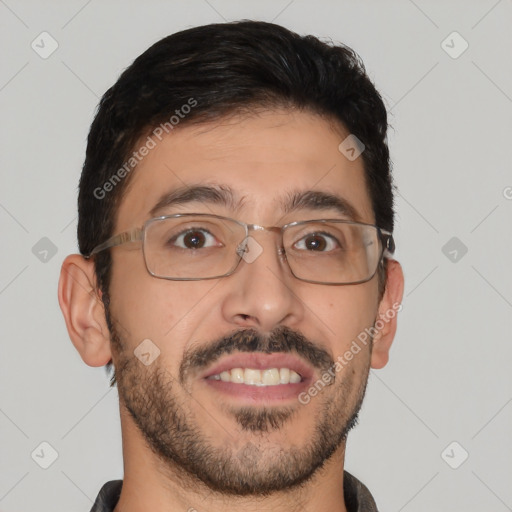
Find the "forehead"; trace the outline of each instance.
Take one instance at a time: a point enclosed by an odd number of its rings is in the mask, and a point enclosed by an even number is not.
[[[226,118],[213,123],[182,126],[159,139],[154,137],[152,147],[141,160],[133,172],[117,213],[116,231],[128,229],[141,224],[152,216],[181,211],[222,213],[250,223],[272,225],[293,212],[293,218],[286,217],[285,222],[297,219],[297,213],[310,217],[314,209],[339,215],[343,204],[354,219],[374,224],[374,217],[365,181],[362,157],[349,161],[337,147],[350,134],[338,123],[331,122],[315,114],[286,110],[262,112],[252,116]],[[219,200],[215,200],[215,189],[221,191]]]

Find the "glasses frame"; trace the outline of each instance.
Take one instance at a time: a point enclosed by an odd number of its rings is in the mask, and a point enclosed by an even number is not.
[[[360,284],[371,280],[375,275],[381,263],[384,258],[392,258],[395,250],[395,244],[392,233],[372,224],[340,219],[315,219],[291,222],[281,226],[264,226],[244,222],[224,216],[205,213],[181,213],[160,216],[149,219],[140,227],[134,228],[113,236],[95,247],[89,254],[84,256],[87,259],[105,250],[132,242],[142,241],[142,249],[145,265],[149,274],[157,278],[176,281],[196,281],[222,278],[233,274],[238,267],[245,251],[245,243],[251,230],[268,231],[277,232],[280,236],[280,244],[278,248],[278,254],[284,256],[289,269],[293,276],[302,281],[315,284],[338,285],[345,285]],[[202,217],[202,216],[234,222],[244,228],[245,232],[244,239],[235,250],[239,257],[233,268],[225,274],[204,278],[180,278],[160,276],[151,271],[148,266],[145,250],[146,230],[153,223],[170,218],[191,217]],[[283,244],[284,231],[288,228],[314,222],[318,223],[327,222],[332,222],[366,226],[376,229],[380,246],[380,253],[375,270],[368,279],[345,283],[317,281],[304,279],[295,274],[286,257],[286,253]]]

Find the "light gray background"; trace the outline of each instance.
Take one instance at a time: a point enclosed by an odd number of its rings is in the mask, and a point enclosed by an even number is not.
[[[67,253],[76,252],[76,191],[89,128],[98,100],[136,56],[163,36],[194,25],[246,18],[274,21],[297,31],[348,43],[360,54],[390,109],[390,141],[397,187],[397,256],[405,271],[406,289],[390,363],[384,370],[372,372],[359,426],[349,436],[346,468],[368,485],[382,511],[512,511],[511,377],[512,249],[512,179],[510,150],[512,145],[512,0],[452,1],[401,0],[376,2],[284,0],[245,2],[218,0],[128,2],[71,0],[47,2],[0,0],[0,34],[3,58],[0,73],[1,139],[0,166],[0,215],[2,242],[0,273],[1,342],[0,373],[0,511],[88,511],[103,482],[123,476],[117,390],[109,388],[105,369],[86,367],[69,341],[56,296],[60,264]],[[59,458],[47,469],[42,469],[30,456],[43,440],[55,448]],[[30,46],[43,30],[49,32],[60,47],[44,60]],[[55,255],[40,253],[33,247],[45,236],[58,248]],[[458,58],[450,57],[464,47],[459,36],[446,37],[456,30],[470,45]],[[441,250],[452,237],[457,237],[456,245]],[[470,457],[455,470],[462,459],[464,449]],[[459,444],[444,451],[454,440]]]

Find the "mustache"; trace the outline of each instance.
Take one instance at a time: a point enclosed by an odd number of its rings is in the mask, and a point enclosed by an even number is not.
[[[334,366],[334,360],[326,350],[314,344],[301,334],[285,326],[279,326],[268,335],[264,335],[252,328],[237,331],[226,335],[205,347],[187,350],[183,357],[179,372],[180,382],[183,384],[187,375],[190,371],[200,371],[222,356],[238,352],[260,352],[268,354],[275,353],[294,353],[306,360],[314,367],[323,372]]]

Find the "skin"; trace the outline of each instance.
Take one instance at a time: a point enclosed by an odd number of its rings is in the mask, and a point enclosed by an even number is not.
[[[303,337],[333,360],[345,353],[357,336],[403,299],[403,276],[400,264],[393,259],[388,262],[386,291],[379,303],[377,275],[363,285],[329,286],[303,282],[293,277],[277,252],[276,236],[270,232],[252,232],[264,251],[253,263],[242,262],[233,275],[220,279],[181,282],[154,278],[146,270],[138,241],[112,249],[111,312],[115,330],[113,341],[105,319],[105,312],[96,283],[93,263],[78,255],[69,255],[63,263],[59,291],[59,300],[71,339],[86,365],[104,366],[112,356],[118,375],[125,475],[122,493],[116,511],[222,511],[243,509],[250,511],[346,511],[342,493],[345,440],[341,438],[325,464],[300,485],[259,495],[215,491],[180,468],[156,449],[128,409],[148,407],[141,421],[149,428],[159,417],[172,434],[161,433],[160,440],[170,443],[180,434],[171,428],[172,415],[165,415],[174,406],[196,434],[211,449],[226,456],[231,465],[249,479],[253,474],[262,477],[293,453],[305,454],[322,422],[338,433],[354,418],[360,406],[370,367],[377,369],[385,366],[397,326],[396,315],[374,337],[372,349],[368,343],[336,376],[335,384],[324,388],[306,405],[287,402],[289,415],[276,426],[259,431],[242,428],[234,413],[242,406],[238,400],[213,390],[193,370],[180,382],[180,367],[185,354],[207,347],[231,333],[247,329],[266,337],[282,326]],[[348,134],[342,126],[310,113],[276,109],[248,117],[232,117],[210,125],[185,126],[169,134],[140,163],[120,204],[114,234],[142,225],[164,190],[191,183],[227,184],[246,200],[240,211],[197,203],[175,207],[167,212],[215,213],[266,226],[279,226],[291,221],[340,215],[335,212],[301,211],[285,216],[275,207],[275,199],[291,189],[332,191],[352,202],[363,222],[375,223],[361,157],[351,162],[340,153],[337,146]],[[148,337],[161,350],[153,364],[144,367],[133,355],[133,350]],[[261,403],[248,406],[255,415],[262,408]],[[284,406],[273,406],[273,413],[284,410]]]

